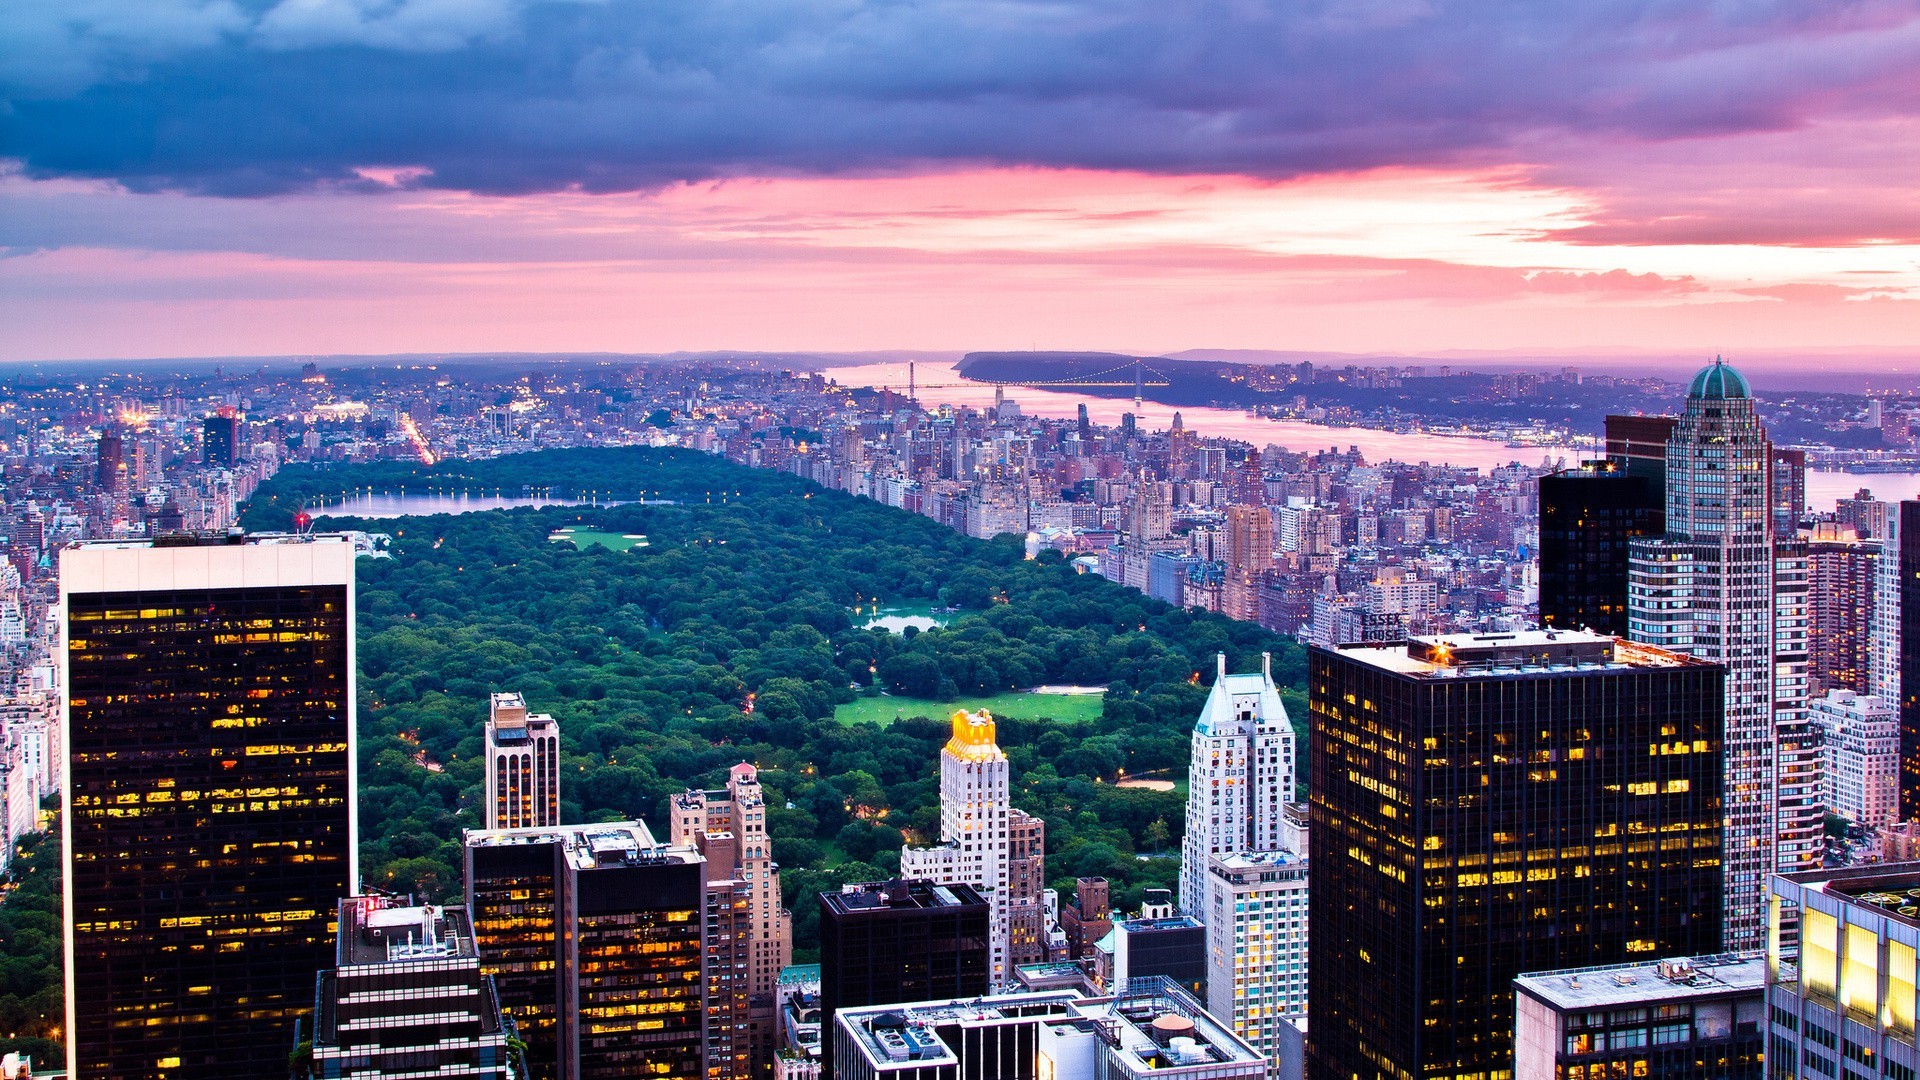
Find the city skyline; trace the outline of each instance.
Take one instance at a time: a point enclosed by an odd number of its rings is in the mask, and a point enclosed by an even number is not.
[[[55,17],[53,5],[16,5],[0,19],[0,88],[11,117],[0,182],[10,257],[0,263],[0,359],[430,350],[930,347],[1423,349],[1549,347],[1570,341],[1618,347],[1905,346],[1920,336],[1920,208],[1913,190],[1920,14],[1898,2],[1825,10],[1486,9],[1474,4],[1218,5],[1193,13],[1070,5],[799,6],[737,18],[717,9],[528,3],[178,3],[103,3]]]

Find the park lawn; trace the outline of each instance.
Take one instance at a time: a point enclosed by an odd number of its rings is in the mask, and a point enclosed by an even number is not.
[[[632,535],[580,526],[572,526],[559,529],[552,539],[556,542],[563,542],[560,533],[566,534],[565,539],[571,541],[577,549],[583,550],[588,547],[597,545],[614,551],[625,551],[637,546],[649,546],[645,536]]]
[[[963,697],[947,702],[904,696],[862,697],[836,708],[835,719],[842,724],[869,722],[885,727],[901,716],[923,716],[945,719],[958,709],[977,710],[983,707],[995,716],[1076,721],[1097,720],[1102,714],[1103,694],[1073,695],[1008,692],[986,697]]]

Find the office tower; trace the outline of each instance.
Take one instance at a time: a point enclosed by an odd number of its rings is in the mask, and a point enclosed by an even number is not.
[[[1902,578],[1902,563],[1899,538],[1900,504],[1896,502],[1887,506],[1887,512],[1878,529],[1879,555],[1875,578],[1870,621],[1874,629],[1868,647],[1868,692],[1897,702],[1901,700],[1900,669],[1902,634],[1900,598]]]
[[[1117,991],[1133,979],[1165,977],[1179,984],[1199,1001],[1208,1001],[1208,962],[1207,929],[1197,917],[1177,911],[1171,891],[1148,889],[1140,913],[1115,921],[1108,939],[1111,959],[1107,961],[1107,985]],[[1229,1014],[1215,1012],[1218,1017],[1229,1019]]]
[[[530,714],[523,696],[518,693],[493,693],[486,728],[486,785],[485,800],[486,828],[501,829],[555,826],[559,824],[559,728],[554,718],[546,714]]]
[[[1092,438],[1092,429],[1087,405],[1083,402],[1078,405],[1076,430],[1080,440],[1083,445],[1090,443]]]
[[[230,408],[223,408],[215,414],[206,417],[203,422],[203,463],[208,466],[232,469],[237,459],[237,449],[239,445],[239,418]]]
[[[1113,925],[1109,881],[1101,877],[1082,877],[1076,879],[1073,898],[1061,908],[1060,922],[1068,944],[1067,959],[1077,961],[1091,955],[1094,945],[1111,932]]]
[[[1086,997],[1073,990],[1048,990],[975,999],[937,1000],[843,1010],[828,1027],[826,1037],[839,1066],[837,1080],[1201,1080],[1267,1080],[1269,1062],[1199,1006],[1193,998],[1170,980],[1143,978],[1113,997]]]
[[[1893,642],[1894,663],[1890,685],[1878,688],[1881,696],[1895,695],[1900,704],[1901,742],[1901,819],[1920,820],[1920,500],[1904,500],[1899,504],[1897,523],[1890,522],[1893,535],[1883,558],[1893,580],[1886,585],[1890,618],[1878,637]]]
[[[1920,1056],[1915,1047],[1916,943],[1920,930],[1913,893],[1920,890],[1920,872],[1912,863],[1775,875],[1769,879],[1769,923],[1767,933],[1767,1065],[1768,1077],[1853,1080],[1863,1077],[1910,1078],[1920,1071]]]
[[[1807,719],[1810,603],[1810,575],[1805,541],[1794,539],[1776,542],[1774,550],[1773,725],[1776,744],[1775,782],[1777,843],[1775,853],[1775,870],[1789,872],[1818,868],[1825,850],[1820,802],[1820,751],[1816,734]]]
[[[1309,1077],[1467,1077],[1507,1069],[1512,1061],[1512,978],[1526,971],[1718,951],[1721,933],[1723,667],[1680,654],[1579,631],[1526,632],[1417,638],[1403,645],[1310,649],[1311,781]]]
[[[820,912],[822,1029],[831,1033],[836,1012],[848,1008],[944,998],[978,997],[987,994],[992,983],[990,944],[993,917],[989,900],[966,882],[942,884],[922,879],[844,885],[840,891],[819,894]],[[836,1077],[831,1036],[823,1040],[823,1077]]]
[[[1773,519],[1773,528],[1776,536],[1790,537],[1798,530],[1801,517],[1807,512],[1807,503],[1805,479],[1806,465],[1805,451],[1775,447],[1770,462],[1770,497]]]
[[[759,1072],[770,1058],[777,1034],[775,994],[781,971],[792,962],[792,917],[783,904],[778,864],[773,861],[762,788],[755,767],[743,762],[730,769],[726,788],[713,790],[691,789],[673,799],[672,843],[697,848],[706,856],[710,891],[741,892],[746,906],[740,918],[747,937],[744,991],[750,1002],[755,1069]]]
[[[1795,864],[1818,846],[1818,819],[1808,820],[1797,798],[1792,815],[1782,818],[1779,795],[1783,774],[1798,788],[1810,767],[1804,736],[1804,627],[1799,627],[1797,661],[1794,640],[1778,640],[1783,626],[1776,588],[1795,589],[1804,610],[1804,555],[1797,574],[1789,557],[1787,581],[1777,582],[1770,481],[1772,452],[1744,377],[1718,359],[1698,373],[1689,388],[1686,407],[1667,444],[1666,535],[1634,539],[1630,545],[1629,626],[1633,640],[1694,655],[1726,666],[1725,776],[1727,833],[1724,860],[1727,949],[1757,948],[1763,924],[1761,905],[1764,875],[1779,866]],[[1776,680],[1776,662],[1800,673]]]
[[[1514,1080],[1567,1080],[1571,1078],[1641,1077],[1654,1080],[1762,1080],[1766,1021],[1765,999],[1766,959],[1762,952],[1679,959],[1661,959],[1524,974],[1515,980]]]
[[[1882,544],[1857,539],[1854,534],[1821,522],[1806,545],[1809,581],[1808,644],[1808,680],[1810,696],[1819,696],[1834,688],[1869,693],[1876,608],[1875,598]]]
[[[1307,1013],[1309,973],[1308,896],[1310,871],[1307,858],[1284,850],[1217,854],[1209,860],[1205,899],[1199,916],[1205,924],[1207,1009],[1267,1057],[1279,1057],[1287,1018],[1301,1018]]]
[[[991,904],[990,975],[995,986],[1011,979],[1013,966],[1045,959],[1045,910],[1042,902],[1044,822],[1010,806],[1009,762],[996,743],[993,719],[985,710],[975,713],[956,711],[952,717],[952,736],[941,754],[941,843],[927,848],[906,847],[901,854],[901,876],[944,883],[962,882],[975,888]]]
[[[1216,655],[1216,679],[1195,726],[1191,742],[1188,797],[1180,883],[1180,909],[1204,920],[1209,861],[1217,855],[1278,850],[1282,845],[1284,806],[1293,799],[1295,780],[1295,734],[1271,674],[1271,657],[1263,654],[1261,672],[1228,675],[1225,654]]]
[[[95,485],[103,491],[116,492],[125,489],[126,472],[123,436],[118,429],[109,426],[101,435],[96,445]]]
[[[657,1075],[687,1078],[704,1075],[707,1037],[705,863],[695,850],[658,843],[643,823],[631,822],[508,830],[472,830],[465,833],[465,887],[483,973],[493,976],[502,1008],[514,1016],[527,1047],[526,1060],[531,1080],[594,1080]]]
[[[1666,471],[1666,448],[1679,419],[1671,416],[1642,416],[1608,415],[1604,421],[1604,436],[1606,457],[1630,474],[1647,477],[1664,490]]]
[[[66,745],[63,800],[67,1072],[76,1078],[258,1076],[284,1070],[292,1024],[312,1013],[314,976],[332,960],[333,904],[357,882],[352,624],[353,545],[345,536],[235,536],[87,542],[63,550],[60,567]]]
[[[1587,629],[1616,636],[1627,635],[1628,552],[1631,539],[1664,533],[1664,490],[1652,477],[1628,471],[1624,464],[1611,461],[1583,463],[1580,467],[1541,477],[1539,484],[1539,612],[1541,625],[1557,629]]]
[[[481,1080],[514,1080],[507,1058],[508,1032],[490,980],[482,974],[467,914],[463,909],[413,905],[385,896],[356,896],[339,902],[335,968],[319,973],[311,1042],[312,1071],[317,1080],[398,1078],[428,1076]]]
[[[1827,812],[1878,830],[1897,821],[1899,785],[1899,718],[1893,703],[1872,695],[1861,695],[1849,690],[1834,690],[1810,701],[1809,723],[1819,733],[1822,756],[1822,805]]]

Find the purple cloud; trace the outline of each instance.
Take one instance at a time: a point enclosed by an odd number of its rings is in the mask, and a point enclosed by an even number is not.
[[[1268,0],[854,3],[829,0],[91,0],[79,5],[0,6],[0,155],[16,159],[27,176],[109,178],[135,189],[261,194],[326,187],[379,187],[356,170],[372,166],[424,168],[415,184],[498,193],[639,190],[674,181],[752,175],[855,174],[1008,164],[1287,176],[1389,165],[1457,165],[1512,160],[1520,148],[1649,142],[1795,129],[1820,119],[1912,115],[1920,96],[1920,6],[1908,0],[1811,5],[1791,0],[1717,4],[1616,0],[1558,4],[1485,0]]]

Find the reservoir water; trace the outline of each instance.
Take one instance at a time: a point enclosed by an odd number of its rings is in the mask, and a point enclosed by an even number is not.
[[[454,514],[521,507],[580,506],[614,506],[634,501],[614,499],[532,497],[459,494],[362,493],[313,509],[315,516],[350,516],[369,519],[382,519],[421,515]]]

